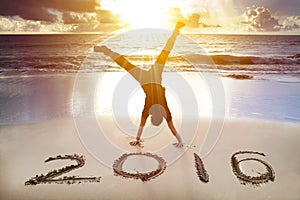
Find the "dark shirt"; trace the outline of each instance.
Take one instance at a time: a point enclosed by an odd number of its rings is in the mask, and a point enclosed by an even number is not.
[[[150,113],[149,112],[150,109],[153,105],[158,104],[162,106],[165,112],[163,116],[164,116],[167,121],[170,121],[172,118],[171,113],[168,107],[166,98],[165,93],[165,88],[161,85],[162,79],[162,74],[164,66],[165,65],[155,64],[148,71],[140,69],[141,68],[136,67],[129,71],[128,71],[140,84],[144,91],[146,96],[145,101],[144,108],[142,114],[143,119],[148,117]]]
[[[168,121],[172,120],[172,116],[167,104],[167,102],[165,94],[165,89],[161,84],[157,84],[156,83],[152,84],[146,84],[142,86],[146,96],[145,101],[144,108],[142,113],[142,117],[145,118],[147,118],[148,117],[150,113],[149,112],[152,105],[159,104],[164,110],[163,117]]]

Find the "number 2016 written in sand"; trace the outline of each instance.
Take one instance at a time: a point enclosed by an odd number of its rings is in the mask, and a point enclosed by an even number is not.
[[[123,154],[119,159],[115,160],[113,167],[115,175],[124,176],[122,177],[128,178],[139,179],[143,181],[148,181],[155,178],[163,173],[166,167],[166,163],[163,158],[153,154],[149,153],[132,153],[130,154]],[[240,155],[251,154],[249,155],[265,156],[265,154],[259,152],[251,151],[241,151],[234,153],[231,157],[231,161],[232,171],[239,181],[243,185],[249,184],[254,186],[258,186],[263,183],[267,183],[269,181],[274,181],[275,177],[275,173],[271,165],[264,161],[258,158],[248,157],[241,159],[236,158]],[[55,157],[50,157],[44,162],[48,162],[56,160],[69,160],[78,162],[76,165],[69,165],[59,169],[50,170],[46,175],[41,174],[31,178],[25,182],[25,185],[33,185],[42,184],[49,183],[47,184],[56,183],[61,184],[65,183],[70,184],[78,183],[95,182],[100,182],[100,177],[89,177],[67,176],[62,177],[62,175],[68,173],[73,170],[83,167],[85,164],[85,160],[84,156],[80,156],[76,154],[71,155],[65,155],[63,156],[59,155]],[[123,170],[122,167],[123,164],[128,157],[133,155],[140,156],[145,156],[150,157],[158,161],[158,167],[154,170],[149,172],[143,173],[138,172],[134,173],[130,173]],[[246,161],[255,161],[265,166],[266,172],[264,173],[257,172],[260,176],[251,176],[244,173],[240,168],[240,164]],[[205,183],[209,182],[209,176],[207,172],[204,167],[204,164],[200,157],[195,153],[194,153],[196,173],[201,181]]]

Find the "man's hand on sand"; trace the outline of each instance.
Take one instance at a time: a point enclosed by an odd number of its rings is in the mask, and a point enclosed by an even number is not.
[[[142,142],[141,144],[141,140],[134,140],[136,141],[132,141],[128,143],[132,146],[136,146],[143,147]]]
[[[172,144],[177,148],[182,148],[183,147],[183,143],[180,142]]]

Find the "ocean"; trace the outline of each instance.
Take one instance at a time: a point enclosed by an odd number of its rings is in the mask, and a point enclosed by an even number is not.
[[[300,36],[286,35],[213,35],[191,34],[189,35],[183,35],[184,39],[176,42],[174,50],[167,63],[166,71],[199,71],[217,73],[224,75],[248,75],[254,78],[259,79],[278,78],[278,75],[285,75],[286,81],[300,81]],[[70,34],[66,35],[0,35],[0,76],[42,73],[55,73],[76,72],[81,69],[86,72],[117,71],[122,71],[122,69],[113,64],[109,58],[93,54],[92,47],[106,40],[112,36],[100,34]],[[131,37],[114,37],[108,40],[110,45],[115,51],[119,51],[125,53],[133,63],[141,65],[154,60],[156,56],[162,48],[167,36],[163,35],[160,37],[159,35],[150,37],[135,37],[134,40],[141,42],[135,45]],[[89,60],[88,64],[83,67],[82,62]],[[206,63],[201,61],[209,59],[213,62]],[[185,58],[192,60],[194,63],[186,62]],[[191,40],[184,41],[185,37]],[[147,47],[145,51],[143,45]]]
[[[0,124],[5,124],[44,120],[69,117],[74,114],[72,108],[73,102],[74,73],[83,72],[96,79],[100,72],[125,72],[108,58],[101,53],[93,53],[93,46],[106,44],[115,51],[122,53],[133,63],[140,67],[145,68],[153,63],[169,36],[169,31],[152,35],[147,32],[140,35],[131,33],[113,36],[101,34],[21,35],[0,35]],[[165,71],[188,72],[200,72],[216,74],[223,77],[228,77],[224,83],[224,88],[228,106],[225,117],[250,118],[297,123],[300,121],[300,36],[288,35],[220,35],[184,34],[179,37],[165,67]],[[235,79],[246,79],[240,82]],[[84,112],[83,108],[77,112]]]

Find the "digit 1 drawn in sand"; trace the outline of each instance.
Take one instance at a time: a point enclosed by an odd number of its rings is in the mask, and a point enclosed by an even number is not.
[[[115,175],[119,175],[124,177],[127,178],[139,179],[143,181],[148,181],[157,177],[163,173],[166,168],[166,162],[163,158],[153,154],[149,153],[131,153],[127,154],[125,153],[116,160],[114,161],[113,168]],[[158,162],[158,166],[157,169],[152,171],[148,172],[141,173],[137,171],[136,173],[132,173],[124,171],[123,166],[123,165],[127,158],[131,156],[136,156],[134,155],[150,157],[154,159]]]
[[[209,182],[209,176],[206,170],[205,169],[204,164],[199,156],[195,153],[194,154],[195,164],[196,172],[200,180],[205,183]]]
[[[49,184],[54,183],[63,184],[61,183],[74,184],[75,182],[79,183],[84,182],[100,182],[100,177],[87,177],[67,176],[62,177],[64,178],[60,178],[54,179],[54,178],[62,175],[78,168],[82,168],[85,164],[85,160],[84,156],[80,156],[76,154],[72,155],[65,155],[63,156],[59,155],[55,157],[50,157],[46,160],[45,161],[46,163],[55,160],[73,160],[77,162],[77,165],[70,165],[56,170],[52,170],[50,171],[45,175],[41,174],[31,178],[27,181],[26,180],[25,185],[35,185],[43,183],[47,183]]]
[[[260,186],[260,184],[267,183],[269,180],[273,182],[275,178],[275,173],[271,165],[264,161],[260,159],[256,158],[247,158],[239,160],[235,157],[239,154],[254,154],[262,156],[266,155],[263,153],[251,151],[240,151],[235,153],[234,153],[231,158],[231,163],[233,172],[238,179],[242,185],[251,184],[255,186]],[[251,176],[244,174],[240,168],[240,163],[246,161],[250,161],[250,160],[259,162],[260,163],[264,165],[266,169],[266,173],[257,173],[261,175],[258,176]]]

